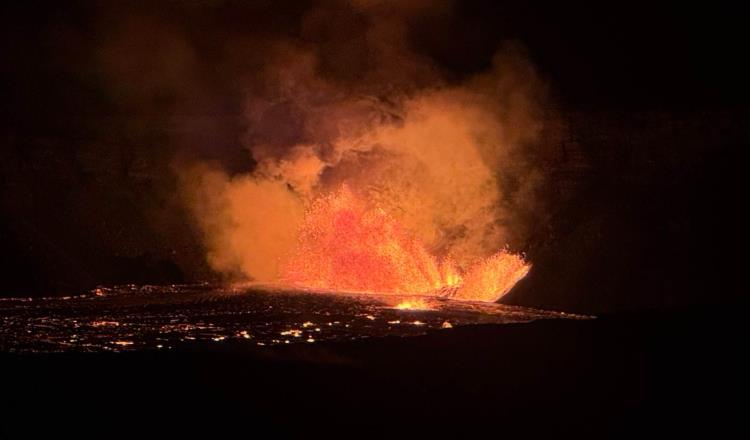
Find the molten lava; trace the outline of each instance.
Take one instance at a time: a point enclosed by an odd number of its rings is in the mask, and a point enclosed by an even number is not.
[[[432,308],[429,305],[425,300],[421,299],[410,299],[398,303],[394,308],[400,310],[428,310]]]
[[[303,287],[334,291],[379,292],[450,296],[467,300],[495,301],[509,291],[531,268],[522,257],[502,251],[469,267],[463,274],[450,257],[440,259],[428,252],[424,245],[401,226],[398,221],[380,208],[371,206],[344,185],[339,191],[315,200],[305,214],[295,250],[286,265],[282,277],[284,282]]]
[[[471,266],[465,275],[461,286],[452,297],[466,300],[489,301],[495,301],[510,291],[515,284],[527,275],[531,267],[521,257],[502,251],[490,257]]]

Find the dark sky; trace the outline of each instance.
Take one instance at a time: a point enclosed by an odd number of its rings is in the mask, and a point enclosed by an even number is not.
[[[552,2],[458,1],[446,12],[413,15],[408,18],[410,46],[436,61],[437,65],[459,76],[486,68],[494,51],[505,40],[519,40],[527,49],[534,62],[569,106],[650,107],[669,108],[745,106],[750,95],[746,79],[749,72],[743,58],[748,38],[742,8],[730,2],[698,6],[682,2]],[[233,1],[156,2],[149,7],[107,2],[30,2],[13,2],[3,6],[4,83],[9,86],[15,109],[33,92],[76,101],[79,111],[94,110],[95,102],[79,102],[86,90],[67,91],[75,96],[59,95],[72,86],[92,89],[91,78],[96,76],[89,64],[94,51],[109,39],[121,20],[142,20],[141,32],[159,32],[164,27],[179,28],[189,35],[204,62],[218,61],[225,41],[233,39],[271,35],[300,36],[304,16],[312,7],[313,2]]]
[[[356,43],[366,17],[332,2],[238,1],[162,1],[145,4],[101,1],[41,2],[4,2],[1,11],[2,91],[0,237],[4,251],[2,263],[9,274],[1,295],[71,293],[100,283],[190,281],[208,276],[198,238],[174,196],[175,183],[169,167],[178,151],[203,154],[207,144],[215,155],[240,170],[252,166],[239,141],[243,133],[236,116],[242,111],[242,95],[269,42],[282,38],[325,45],[332,75],[354,78],[369,65],[366,49]],[[670,123],[691,125],[680,115],[707,112],[716,119],[727,113],[723,127],[733,133],[727,151],[734,151],[745,136],[743,115],[750,101],[746,14],[731,2],[697,6],[684,2],[670,4],[650,2],[511,2],[486,0],[457,2],[404,14],[404,45],[434,66],[447,81],[457,81],[488,68],[495,50],[509,42],[523,49],[549,86],[552,101],[565,113],[599,114],[623,112],[641,116],[655,111],[674,116]],[[681,181],[649,181],[641,187],[617,186],[609,199],[636,200],[646,188],[673,188],[664,193],[690,200],[704,167],[708,181],[732,169],[724,153],[712,153],[705,165],[691,146],[684,162],[693,164]],[[652,214],[692,225],[694,205],[678,205]],[[603,195],[581,196],[579,202],[591,220],[608,211],[598,201]],[[665,150],[631,166],[651,170],[654,156],[680,155],[679,150]],[[172,124],[181,115],[191,121],[176,142]],[[619,158],[620,145],[590,143],[591,152],[603,148]],[[625,235],[642,236],[643,223],[624,223]],[[586,181],[598,188],[603,170],[595,164]],[[310,11],[320,8],[329,11],[326,19],[310,20]],[[383,2],[357,1],[360,12]],[[698,235],[715,224],[698,221]],[[607,178],[608,185],[619,185],[624,179]],[[621,176],[650,174],[629,170]],[[606,168],[612,177],[622,168]],[[605,278],[615,284],[622,274]],[[662,143],[655,137],[642,145]],[[677,265],[664,276],[676,276]],[[677,243],[688,239],[687,235],[674,238]]]
[[[740,8],[715,3],[699,6],[687,3],[653,2],[552,2],[545,4],[538,2],[470,2],[460,2],[458,13],[447,19],[450,31],[422,33],[417,38],[426,50],[446,65],[458,72],[479,68],[502,39],[517,39],[527,46],[536,64],[548,77],[569,106],[654,107],[680,108],[710,106],[746,105],[749,94],[745,79],[749,71],[742,59],[748,37]]]

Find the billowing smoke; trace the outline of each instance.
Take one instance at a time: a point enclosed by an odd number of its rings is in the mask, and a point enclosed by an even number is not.
[[[533,203],[533,188],[539,181],[524,149],[537,140],[541,127],[537,113],[545,92],[535,72],[519,50],[511,45],[498,51],[488,71],[460,81],[444,77],[429,60],[409,49],[407,30],[410,16],[439,12],[449,6],[429,7],[423,2],[384,3],[359,1],[315,8],[304,17],[302,33],[309,39],[275,39],[265,44],[263,66],[246,80],[244,115],[244,145],[255,166],[246,173],[232,173],[217,162],[181,163],[178,168],[183,196],[203,236],[209,263],[214,270],[236,278],[263,281],[277,281],[296,244],[305,212],[318,197],[338,191],[342,187],[351,188],[370,205],[391,215],[435,256],[452,259],[462,269],[501,250],[521,229],[515,211]]]

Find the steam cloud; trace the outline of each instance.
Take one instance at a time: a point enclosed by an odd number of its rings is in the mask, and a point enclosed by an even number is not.
[[[344,185],[400,221],[435,255],[452,258],[462,269],[500,250],[523,229],[514,211],[533,203],[534,188],[539,178],[523,149],[538,140],[541,127],[538,111],[545,90],[534,70],[518,49],[510,46],[497,52],[488,71],[461,81],[448,81],[429,60],[408,48],[408,20],[418,14],[438,14],[450,5],[427,6],[427,2],[357,2],[326,4],[305,14],[301,32],[307,39],[271,39],[264,44],[262,66],[247,83],[244,111],[244,145],[255,164],[251,172],[233,173],[217,162],[194,161],[177,166],[184,198],[204,238],[208,262],[214,270],[234,278],[275,282],[294,247],[305,210],[318,197],[335,191]]]

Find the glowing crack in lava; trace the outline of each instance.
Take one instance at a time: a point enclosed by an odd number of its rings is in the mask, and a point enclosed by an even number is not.
[[[380,208],[370,206],[347,187],[343,186],[339,191],[316,199],[306,212],[299,233],[297,245],[283,272],[283,281],[296,286],[333,291],[378,292],[449,296],[466,300],[495,301],[505,294],[528,273],[530,266],[522,257],[503,251],[472,265],[462,274],[449,257],[439,259],[432,254],[391,216]]]

